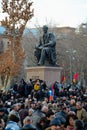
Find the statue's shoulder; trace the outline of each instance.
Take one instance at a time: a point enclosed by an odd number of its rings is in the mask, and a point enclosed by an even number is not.
[[[49,32],[49,37],[52,38],[50,37],[54,38],[55,37],[53,33],[51,32]]]
[[[49,32],[49,35],[55,35],[51,32]]]
[[[51,32],[49,32],[49,36],[53,36],[55,35]]]

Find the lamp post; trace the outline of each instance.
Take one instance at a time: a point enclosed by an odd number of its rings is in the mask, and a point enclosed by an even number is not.
[[[70,74],[70,83],[72,83],[72,60],[74,60],[73,54],[76,53],[76,50],[69,50],[65,52],[70,54],[68,55],[69,57],[69,62]]]

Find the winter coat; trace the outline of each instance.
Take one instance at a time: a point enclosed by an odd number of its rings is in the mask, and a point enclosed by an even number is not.
[[[87,122],[87,113],[85,109],[84,108],[80,108],[82,109],[77,110],[77,115],[78,119],[80,119],[84,121],[85,122]]]
[[[9,121],[6,126],[5,129],[6,130],[20,130],[20,128],[17,123],[13,121]]]

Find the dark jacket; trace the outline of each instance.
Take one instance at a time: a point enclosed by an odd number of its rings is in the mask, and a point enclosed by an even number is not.
[[[36,128],[32,125],[30,124],[26,124],[28,125],[24,125],[22,129],[23,130],[36,130]]]
[[[56,114],[56,117],[61,116],[66,120],[66,118],[67,114],[62,110]]]

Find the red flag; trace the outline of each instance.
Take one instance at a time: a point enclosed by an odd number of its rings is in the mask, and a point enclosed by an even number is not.
[[[76,81],[78,78],[79,74],[77,73],[75,73],[73,77],[73,82],[77,82]]]
[[[65,82],[66,79],[64,75],[62,75],[62,80],[61,78],[63,84],[64,81]]]

